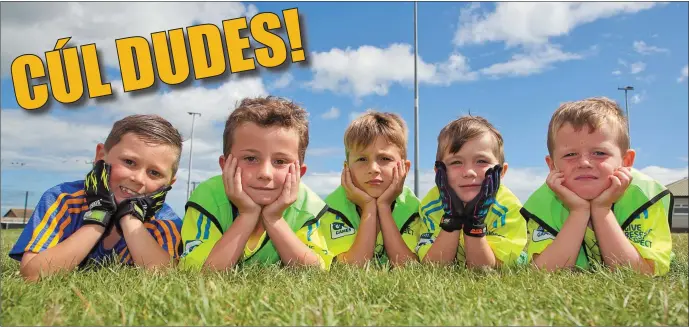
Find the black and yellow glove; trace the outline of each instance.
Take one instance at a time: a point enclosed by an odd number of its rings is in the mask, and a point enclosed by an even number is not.
[[[445,164],[441,161],[436,161],[435,164],[436,171],[435,182],[439,192],[443,207],[444,213],[439,226],[444,230],[450,232],[462,229],[462,218],[464,211],[463,203],[456,194],[449,183]]]
[[[119,222],[122,217],[130,214],[141,221],[144,222],[150,221],[156,212],[161,209],[165,201],[166,195],[171,188],[169,185],[163,187],[152,193],[135,197],[124,199],[119,205],[115,217],[119,231]]]
[[[96,224],[102,226],[107,229],[116,210],[117,206],[114,195],[109,184],[109,179],[111,166],[101,160],[96,162],[93,168],[87,175],[85,181],[85,194],[88,210],[84,215],[83,220],[83,225],[92,224]]]
[[[487,170],[480,190],[476,197],[467,203],[463,217],[464,223],[463,231],[465,235],[475,237],[481,237],[485,236],[487,229],[485,223],[485,219],[491,206],[495,201],[495,197],[500,186],[500,179],[502,166],[497,165]]]

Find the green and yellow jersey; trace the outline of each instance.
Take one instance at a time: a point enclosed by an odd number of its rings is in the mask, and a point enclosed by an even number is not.
[[[198,185],[192,194],[186,206],[186,210],[182,225],[181,234],[183,247],[180,262],[181,268],[198,268],[202,267],[213,248],[239,214],[237,207],[229,201],[225,193],[221,174]],[[292,205],[285,210],[283,217],[298,238],[319,256],[322,268],[328,271],[332,258],[328,251],[325,239],[320,233],[319,229],[321,216],[325,209],[325,204],[322,199],[302,183],[299,188],[297,199]],[[265,230],[259,237],[248,239],[240,263],[258,262],[260,264],[272,264],[280,262],[280,257]]]
[[[321,234],[325,237],[328,250],[333,257],[349,251],[356,238],[360,222],[360,209],[347,199],[344,188],[340,186],[326,197],[325,201],[328,206],[327,212],[323,214],[320,222]],[[419,239],[419,235],[422,225],[418,216],[419,200],[407,186],[391,205],[392,216],[404,242],[412,253]],[[379,232],[376,239],[374,257],[378,263],[385,264],[388,259],[384,246],[382,232]]]
[[[632,169],[632,182],[619,200],[613,205],[612,209],[619,224],[627,238],[643,258],[654,262],[654,275],[665,275],[669,270],[670,263],[673,255],[669,219],[671,212],[671,194],[663,185],[636,170]],[[541,254],[553,241],[570,213],[547,185],[543,184],[526,202],[522,211],[524,216],[528,221],[528,231],[529,235],[527,247],[528,261],[532,262],[534,254]],[[603,260],[594,230],[588,226],[577,258],[576,266],[586,269],[593,264],[603,265]]]
[[[487,228],[486,239],[496,258],[504,265],[517,264],[522,251],[526,244],[526,224],[520,212],[521,202],[505,185],[501,185],[496,195],[495,203],[492,204],[486,217],[485,222]],[[440,224],[444,211],[438,188],[436,186],[430,190],[421,202],[419,213],[424,228],[421,234],[416,250],[420,260],[423,260],[441,231]],[[456,257],[457,263],[464,266],[466,262],[466,256],[464,244],[464,234],[460,232],[460,240]]]

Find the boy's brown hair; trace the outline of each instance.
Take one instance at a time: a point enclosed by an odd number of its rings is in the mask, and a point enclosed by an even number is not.
[[[355,149],[364,149],[375,142],[376,138],[381,136],[398,148],[402,159],[407,159],[407,144],[408,132],[406,124],[402,118],[397,114],[388,112],[379,112],[372,110],[368,110],[367,112],[351,122],[347,128],[344,135],[345,154],[347,161],[350,150]]]
[[[241,101],[238,107],[234,110],[226,121],[223,136],[223,155],[226,157],[230,154],[233,143],[233,132],[241,125],[245,123],[251,122],[261,127],[265,127],[278,126],[289,129],[295,129],[299,138],[299,161],[303,164],[309,141],[309,131],[308,115],[307,111],[292,101],[283,98],[272,96],[266,97],[246,98]]]
[[[565,123],[570,123],[577,132],[587,124],[591,133],[605,124],[615,132],[617,136],[617,143],[623,154],[627,151],[630,145],[627,127],[627,119],[617,103],[605,97],[594,97],[578,101],[568,102],[562,104],[555,112],[551,118],[548,129],[547,143],[549,154],[553,155],[555,134]]]
[[[104,149],[109,152],[115,145],[119,143],[124,135],[128,133],[132,133],[142,139],[145,143],[155,145],[165,145],[172,146],[177,152],[177,158],[174,163],[172,168],[173,176],[177,173],[182,149],[182,139],[181,135],[177,129],[173,127],[171,123],[159,115],[149,114],[138,114],[128,116],[114,123],[112,128],[104,143]]]
[[[438,145],[436,155],[436,160],[440,161],[446,152],[453,154],[459,151],[466,142],[485,133],[491,133],[494,139],[493,153],[499,161],[500,164],[504,164],[504,144],[503,139],[499,131],[489,122],[485,118],[478,116],[463,116],[447,124],[441,131],[437,139]]]

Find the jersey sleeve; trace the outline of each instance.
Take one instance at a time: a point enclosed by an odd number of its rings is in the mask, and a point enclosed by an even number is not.
[[[426,204],[422,203],[419,210],[419,239],[414,251],[418,255],[420,262],[424,259],[442,229],[439,226],[443,208],[441,201],[437,199]],[[436,212],[440,212],[440,214],[435,214]]]
[[[642,213],[629,224],[624,231],[625,235],[644,259],[651,260],[654,265],[654,275],[661,276],[668,273],[670,266],[672,247],[672,242],[670,229],[668,221],[667,210],[660,200]]]
[[[83,196],[83,190],[70,194],[66,192],[61,193],[52,189],[45,192],[41,197],[26,225],[9,254],[11,258],[21,261],[22,257],[25,252],[31,252],[38,253],[54,246],[68,237],[73,233],[73,228],[71,212],[83,211],[82,205],[84,201]]]
[[[179,266],[184,269],[200,269],[205,262],[214,246],[222,237],[222,232],[215,224],[210,217],[203,214],[198,210],[190,206],[187,210],[183,219],[181,232],[182,244]]]
[[[527,242],[527,251],[528,262],[533,262],[533,255],[542,253],[553,241],[556,237],[546,230],[535,221],[533,220],[529,220],[527,226],[528,233]]]
[[[346,252],[351,248],[356,238],[356,230],[344,223],[344,222],[339,215],[330,211],[326,211],[320,219],[319,232],[322,235],[326,242],[329,254],[335,257]]]
[[[167,252],[173,258],[179,258],[179,247],[181,240],[179,229],[180,226],[176,224],[174,220],[154,219],[144,224],[149,233],[153,236],[161,248]]]
[[[321,219],[308,223],[296,232],[296,236],[313,251],[318,255],[320,263],[322,269],[329,270],[334,257],[329,251],[326,240],[320,229],[322,223]]]
[[[487,230],[486,239],[496,258],[506,265],[516,264],[519,257],[527,242],[527,225],[525,220],[519,211],[521,207],[520,203],[514,199],[508,199],[502,201],[502,203],[496,201],[491,207],[489,214],[486,218]]]
[[[416,252],[415,249],[419,242],[420,238],[421,232],[425,230],[425,227],[419,216],[415,214],[411,219],[413,220],[401,231],[401,236],[404,242],[411,252]]]

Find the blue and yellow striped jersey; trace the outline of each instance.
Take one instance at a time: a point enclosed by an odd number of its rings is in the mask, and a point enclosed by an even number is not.
[[[37,253],[55,246],[66,239],[82,226],[84,214],[88,208],[86,202],[84,191],[84,180],[79,180],[60,184],[48,189],[42,196],[22,233],[8,255],[15,260],[21,261],[23,255],[26,251]],[[177,259],[179,245],[181,241],[180,233],[182,221],[166,203],[150,222],[145,223],[145,227],[163,249]],[[112,249],[105,249],[101,240],[87,258],[99,262],[115,252],[121,263],[134,264],[124,238],[120,238]]]

